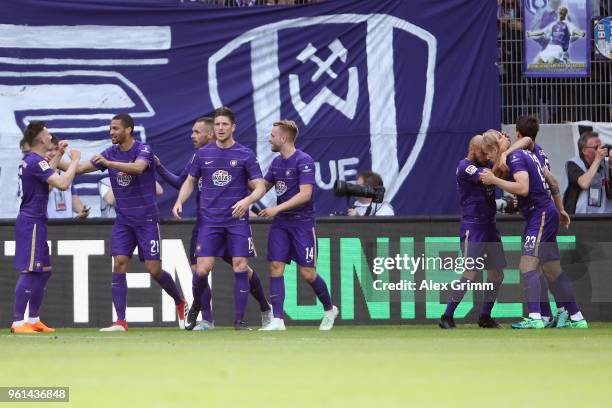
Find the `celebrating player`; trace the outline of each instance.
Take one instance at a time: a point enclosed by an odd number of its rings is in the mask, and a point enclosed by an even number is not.
[[[487,270],[487,278],[493,289],[485,291],[483,304],[478,322],[479,326],[485,328],[501,328],[500,324],[491,317],[491,313],[504,277],[503,270],[506,264],[500,236],[495,223],[496,206],[495,201],[495,187],[482,184],[480,180],[480,174],[490,166],[482,149],[482,135],[476,135],[471,139],[467,157],[459,162],[457,169],[457,187],[461,204],[461,223],[460,238],[463,257],[471,260],[484,259],[483,265]],[[450,329],[455,328],[454,315],[455,310],[466,293],[465,284],[474,280],[478,270],[466,270],[461,277],[459,288],[453,290],[446,309],[439,322],[439,327],[443,329]]]
[[[313,190],[315,183],[315,163],[310,156],[294,146],[298,133],[297,125],[292,121],[284,120],[274,124],[269,140],[273,151],[280,153],[273,161],[265,177],[266,190],[270,190],[274,185],[277,197],[277,206],[263,209],[258,216],[274,218],[269,234],[268,247],[268,261],[270,261],[270,296],[274,317],[269,325],[260,329],[266,331],[285,330],[283,314],[285,292],[283,272],[286,264],[295,261],[302,277],[306,279],[323,305],[324,315],[319,330],[331,330],[338,313],[337,307],[332,305],[331,299],[326,283],[316,272],[317,245],[315,231],[315,216]]]
[[[577,328],[584,328],[588,326],[578,307],[571,282],[561,269],[556,239],[559,222],[559,213],[551,198],[541,165],[537,158],[532,152],[525,150],[517,150],[509,155],[506,161],[514,181],[501,179],[488,170],[484,170],[480,176],[483,183],[497,186],[519,197],[519,205],[526,222],[523,237],[522,254],[519,266],[529,315],[521,322],[511,325],[515,329],[540,329],[546,326],[542,319],[540,302],[541,286],[538,271],[539,266],[550,282],[550,288],[557,301],[562,301],[571,317],[564,327]],[[483,136],[483,146],[489,160],[497,160],[510,145],[509,139],[497,131],[487,131]]]
[[[186,318],[185,328],[189,330],[198,329],[209,330],[214,328],[211,305],[211,293],[210,286],[206,285],[202,294],[201,298],[194,298]],[[262,318],[262,327],[266,326],[272,318],[271,308],[265,296],[259,277],[249,265],[248,270],[249,276],[250,294],[259,302]],[[215,143],[212,118],[202,116],[193,124],[191,138],[194,147],[198,149],[210,143]],[[164,180],[178,190],[188,176],[195,158],[195,154],[178,176],[174,174],[163,166],[156,156],[157,171]],[[192,289],[194,293],[199,293],[199,287],[203,285],[202,279],[208,279],[196,273],[196,262],[195,249],[197,242],[198,229],[200,222],[200,211],[198,211],[196,223],[192,231],[189,254],[193,274],[192,283]],[[202,185],[199,178],[196,189],[196,203],[199,204]],[[196,327],[197,316],[201,310],[203,320],[200,325]],[[231,257],[226,256],[222,258],[231,265]]]
[[[566,63],[570,62],[568,53],[570,42],[576,41],[579,38],[584,38],[586,34],[584,31],[580,30],[573,24],[567,20],[568,11],[567,7],[563,6],[558,10],[559,16],[558,21],[541,30],[527,32],[527,37],[538,39],[544,37],[550,38],[550,42],[546,46],[536,57],[536,63],[545,63],[549,64],[556,63]]]
[[[548,157],[540,145],[535,142],[539,128],[539,120],[534,116],[519,116],[516,121],[516,133],[517,141],[506,151],[501,154],[498,163],[502,173],[509,170],[505,162],[508,155],[514,151],[520,149],[526,149],[532,151],[538,160],[543,171],[546,182],[549,187],[552,198],[559,212],[561,225],[568,229],[571,220],[564,208],[562,197],[560,193],[559,183],[552,173]],[[569,317],[568,313],[562,301],[557,302],[557,316],[553,317],[548,298],[549,285],[546,276],[540,272],[541,296],[540,305],[542,318],[547,328],[556,327],[564,327]]]
[[[161,269],[161,240],[159,228],[159,217],[156,199],[155,172],[155,163],[150,146],[134,139],[133,135],[134,121],[127,113],[114,116],[110,124],[110,137],[113,145],[102,152],[93,156],[91,160],[78,166],[77,173],[82,173],[108,169],[112,187],[116,201],[116,217],[111,236],[111,254],[114,260],[112,279],[112,297],[118,320],[100,331],[128,331],[128,326],[125,315],[127,300],[127,286],[126,275],[132,254],[137,246],[140,260],[144,262],[147,270],[163,289],[174,299],[180,328],[184,328],[185,313],[189,310],[187,303],[179,292],[170,274]]]
[[[15,226],[16,245],[15,250],[15,267],[20,273],[16,286],[13,322],[10,332],[21,333],[54,332],[55,330],[46,326],[39,318],[39,311],[44,295],[46,285],[51,275],[51,267],[46,228],[49,186],[63,190],[67,190],[74,179],[80,155],[79,150],[71,150],[70,154],[71,162],[62,175],[57,174],[44,158],[51,145],[51,136],[43,122],[30,122],[24,132],[24,142],[30,146],[30,151],[25,154],[19,167],[19,184],[21,203]],[[24,320],[25,309],[29,301],[29,321]],[[66,145],[65,142],[62,147],[62,153]]]
[[[194,299],[200,299],[208,284],[207,276],[214,267],[215,257],[231,256],[235,279],[234,284],[235,317],[234,326],[236,330],[250,330],[244,319],[249,290],[248,269],[248,258],[254,256],[255,252],[248,218],[250,205],[260,199],[265,193],[265,186],[257,159],[253,151],[235,141],[233,136],[236,126],[234,113],[231,109],[224,107],[215,110],[213,117],[216,142],[205,146],[196,152],[189,174],[182,186],[172,212],[180,220],[183,204],[192,193],[199,179],[202,187],[198,209],[200,211],[197,244],[194,252],[197,258],[196,273],[202,277],[201,284],[193,287]]]

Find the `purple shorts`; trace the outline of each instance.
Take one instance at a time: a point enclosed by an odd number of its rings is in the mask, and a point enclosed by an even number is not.
[[[199,229],[197,223],[192,230],[190,245],[189,256],[191,266],[192,265],[197,265],[197,260],[196,252],[198,233]],[[228,254],[227,245],[224,252],[223,260],[232,266],[232,257]]]
[[[280,222],[273,222],[269,232],[268,247],[268,261],[277,261],[284,262],[288,264],[294,260],[298,265],[308,267],[315,267],[317,256],[317,243],[314,225],[309,223],[305,225],[297,224],[284,224]]]
[[[47,239],[47,229],[45,220],[38,220],[26,217],[17,217],[15,225],[15,268],[20,271],[42,272],[44,270],[49,270],[51,264]]]
[[[495,224],[486,224],[462,223],[460,231],[461,250],[464,258],[473,258],[471,259],[483,258],[484,269],[498,270],[500,271],[507,266],[500,234]]]
[[[522,255],[537,257],[541,263],[560,259],[557,241],[557,236],[559,225],[559,214],[554,204],[542,209],[534,209],[526,218],[526,223],[522,239]]]
[[[229,226],[215,226],[203,224],[199,224],[197,243],[195,249],[195,257],[222,257],[225,261],[233,257],[252,257],[256,255],[249,223],[242,223]]]
[[[161,260],[161,239],[160,235],[159,224],[152,224],[138,225],[134,226],[121,223],[115,223],[112,228],[111,243],[111,256],[123,255],[131,257],[136,247],[138,248],[138,255],[141,262],[145,260]]]

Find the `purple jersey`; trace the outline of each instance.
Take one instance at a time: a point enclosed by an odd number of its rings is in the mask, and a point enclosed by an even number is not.
[[[461,212],[461,221],[471,223],[488,224],[495,223],[495,215],[496,211],[495,198],[495,187],[484,185],[480,180],[480,175],[486,167],[477,167],[471,160],[464,159],[459,162],[456,172],[457,190],[460,198]]]
[[[24,216],[40,220],[47,220],[47,209],[49,193],[49,186],[47,182],[48,178],[54,174],[53,170],[45,159],[41,156],[33,152],[29,152],[23,158],[18,170],[20,195],[22,199],[19,212],[19,216]]]
[[[533,153],[534,153],[540,163],[541,168],[544,170],[544,169],[548,169],[550,172],[550,165],[549,160],[546,154],[543,149],[539,145],[534,143]]]
[[[232,206],[236,203],[250,194],[248,186],[248,181],[262,178],[262,174],[256,157],[252,150],[236,142],[230,148],[220,148],[214,143],[206,145],[197,151],[189,174],[197,180],[201,179],[201,194],[198,208],[201,222],[209,225],[228,226],[248,221],[248,212],[240,220],[232,217]]]
[[[284,203],[299,193],[299,186],[307,184],[315,186],[315,164],[311,156],[300,150],[296,150],[288,159],[284,159],[282,155],[277,156],[272,162],[270,167],[264,179],[274,185],[277,198],[277,205]],[[314,193],[308,202],[300,206],[287,211],[281,212],[275,217],[276,220],[287,221],[307,221],[314,222],[315,218],[314,199]]]
[[[150,146],[136,140],[132,147],[127,151],[122,151],[118,145],[113,145],[100,154],[108,160],[125,163],[131,163],[137,160],[145,160],[149,166],[141,175],[128,174],[112,168],[108,169],[110,180],[116,203],[115,207],[117,215],[116,222],[131,225],[157,224],[159,217],[156,199],[155,163]],[[92,162],[100,170],[104,170],[104,167]]]
[[[510,173],[514,176],[517,172],[526,171],[529,177],[529,191],[526,197],[518,196],[519,206],[523,215],[528,216],[534,208],[547,208],[552,202],[549,189],[544,177],[544,173],[541,167],[540,162],[534,153],[526,150],[518,150],[510,154],[507,158],[507,163],[510,169]]]
[[[569,47],[571,33],[567,23],[559,21],[553,25],[550,29],[551,40],[550,44],[561,46],[565,52]]]

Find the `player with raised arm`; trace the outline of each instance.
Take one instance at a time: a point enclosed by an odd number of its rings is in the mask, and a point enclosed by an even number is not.
[[[519,266],[529,315],[521,322],[511,325],[515,329],[540,329],[546,327],[541,315],[541,285],[538,271],[541,265],[541,270],[547,277],[550,283],[550,288],[557,301],[563,301],[571,317],[563,327],[584,328],[588,326],[577,305],[572,284],[565,273],[561,270],[558,247],[556,240],[559,223],[559,213],[551,197],[539,160],[530,150],[518,150],[507,156],[506,163],[510,170],[511,179],[507,180],[497,177],[492,171],[486,170],[481,173],[480,177],[483,183],[497,186],[508,192],[518,196],[520,209],[526,220],[523,236],[522,253]],[[483,136],[483,145],[489,160],[498,160],[503,152],[509,148],[510,142],[507,137],[496,131],[487,131]]]
[[[156,202],[155,163],[150,146],[133,138],[134,121],[129,114],[120,114],[113,117],[109,127],[112,145],[100,154],[94,155],[91,160],[78,166],[77,174],[100,170],[108,170],[115,199],[117,216],[113,226],[111,240],[111,252],[114,262],[112,277],[112,297],[118,321],[100,331],[128,331],[128,326],[125,315],[127,302],[127,286],[126,275],[131,257],[137,246],[139,259],[144,262],[147,270],[168,295],[172,297],[175,303],[180,328],[184,328],[185,315],[188,309],[187,303],[183,298],[170,274],[161,268],[161,243],[158,208]]]
[[[196,273],[202,277],[202,285],[194,288],[194,298],[199,299],[208,285],[207,276],[214,267],[215,257],[231,256],[235,280],[234,286],[235,319],[234,324],[235,330],[250,330],[244,318],[249,292],[248,267],[248,258],[254,256],[255,252],[248,218],[250,205],[260,199],[266,192],[264,182],[257,159],[253,151],[235,141],[233,135],[236,127],[235,116],[232,110],[226,107],[222,107],[215,110],[213,117],[216,141],[203,147],[196,152],[189,175],[184,181],[173,209],[174,217],[181,218],[183,203],[189,198],[200,179],[202,187],[198,209],[200,213],[197,242],[195,253],[197,258]]]
[[[214,328],[211,304],[211,291],[210,286],[206,285],[200,298],[194,298],[186,318],[185,329],[190,330],[209,330]],[[272,317],[271,307],[266,298],[259,277],[249,265],[248,267],[250,292],[259,304],[262,318],[262,327],[266,326],[270,321]],[[210,143],[215,143],[213,128],[213,119],[209,117],[201,117],[193,124],[191,138],[194,147],[198,149]],[[195,254],[195,248],[197,244],[197,237],[200,220],[200,211],[197,211],[197,218],[192,233],[189,252],[189,257],[193,274],[192,281],[192,290],[198,294],[203,283],[201,279],[208,279],[197,274],[196,269],[197,260]],[[161,177],[172,186],[180,190],[183,183],[188,176],[195,157],[195,153],[179,175],[174,174],[163,166],[156,156],[157,170]],[[202,187],[201,180],[198,180],[196,190],[196,203],[200,203],[200,196]],[[196,327],[197,317],[201,310],[203,321]],[[231,265],[231,257],[226,256],[222,258]]]
[[[491,317],[491,312],[498,295],[504,277],[503,270],[506,264],[501,238],[495,222],[496,207],[494,186],[484,185],[480,180],[480,174],[486,169],[491,168],[491,163],[486,161],[486,156],[482,149],[482,135],[476,135],[470,140],[468,154],[466,158],[460,161],[456,171],[457,186],[461,207],[461,221],[460,236],[461,248],[464,259],[470,259],[470,263],[475,264],[473,260],[482,259],[482,264],[487,270],[487,278],[493,289],[484,292],[484,299],[478,322],[479,326],[483,328],[501,328],[500,324]],[[439,322],[439,327],[443,329],[451,329],[456,327],[454,320],[454,312],[466,293],[465,284],[474,281],[478,270],[466,270],[462,275],[459,287],[453,290],[445,311]]]
[[[46,326],[39,318],[39,312],[43,299],[46,285],[51,276],[51,266],[49,250],[47,242],[47,208],[50,186],[63,190],[68,189],[75,176],[80,154],[79,150],[71,150],[70,155],[71,161],[62,176],[56,173],[44,157],[51,146],[51,136],[43,122],[30,122],[24,131],[24,141],[30,146],[30,150],[24,156],[18,170],[21,204],[15,226],[15,268],[20,274],[16,285],[14,311],[11,332],[21,334],[25,333],[54,332],[55,330]],[[29,302],[29,321],[24,320],[25,309]],[[67,145],[63,141],[62,152]]]
[[[285,293],[284,276],[285,264],[295,261],[301,276],[309,283],[323,306],[324,314],[319,330],[332,330],[339,309],[333,305],[326,282],[316,272],[317,246],[315,230],[315,215],[313,191],[315,183],[315,163],[309,155],[294,146],[298,133],[297,125],[293,121],[285,120],[274,123],[269,140],[272,151],[280,153],[273,161],[265,177],[266,191],[274,186],[277,197],[277,206],[266,208],[259,213],[260,217],[274,218],[269,234],[268,245],[268,260],[270,264],[270,296],[274,317],[269,325],[260,329],[266,331],[285,330],[283,315]]]
[[[565,63],[569,62],[568,51],[571,42],[575,41],[579,38],[584,38],[586,33],[567,20],[568,12],[567,7],[563,6],[559,8],[558,21],[554,22],[543,29],[534,31],[527,31],[527,38],[534,38],[538,40],[544,37],[550,38],[549,42],[546,46],[536,57],[536,63],[556,63],[558,62]]]

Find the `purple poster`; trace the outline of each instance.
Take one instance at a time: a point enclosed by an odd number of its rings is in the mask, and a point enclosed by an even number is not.
[[[580,77],[589,76],[590,70],[590,21],[587,0],[524,0],[523,5],[524,33],[524,76],[529,77]]]

